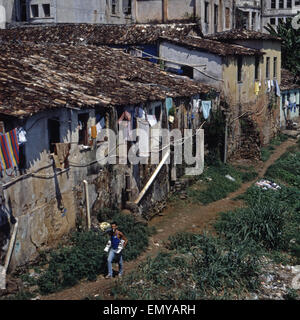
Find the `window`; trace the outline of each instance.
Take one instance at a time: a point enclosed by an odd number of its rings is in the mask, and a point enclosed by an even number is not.
[[[188,76],[189,78],[193,79],[194,74],[194,70],[193,67],[187,66],[183,66],[181,67],[182,73],[182,75]]]
[[[270,75],[270,57],[267,57],[266,60],[266,78],[268,79]]]
[[[50,4],[44,4],[42,5],[44,13],[44,17],[50,17]]]
[[[274,57],[273,60],[273,77],[276,78],[277,76],[277,57]]]
[[[34,17],[39,17],[39,9],[38,5],[31,5],[31,17],[36,18]]]
[[[113,14],[117,14],[119,12],[118,7],[118,0],[111,0],[111,13]]]
[[[284,0],[279,0],[279,8],[284,8]]]
[[[238,82],[242,82],[242,68],[243,60],[241,56],[239,56],[237,60],[237,80]]]
[[[274,8],[272,9],[276,8],[276,0],[271,0],[271,8]]]
[[[230,10],[229,8],[225,8],[225,28],[228,29],[230,28]]]
[[[79,138],[78,143],[82,145],[88,145],[88,124],[89,114],[87,113],[82,114],[78,115],[79,134]]]
[[[214,5],[214,25],[217,26],[218,24],[218,5]]]
[[[278,18],[278,24],[282,24],[283,22],[283,18]]]
[[[259,78],[259,71],[260,59],[257,55],[255,58],[255,80],[258,80]]]
[[[256,13],[254,12],[252,12],[251,26],[251,30],[253,30],[255,25],[255,23]]]
[[[204,18],[204,22],[206,23],[210,23],[208,22],[209,10],[209,2],[205,2],[205,7]]]
[[[123,0],[123,13],[127,15],[131,15],[132,11],[132,7],[131,0]]]
[[[54,153],[55,149],[55,144],[60,142],[60,124],[59,119],[55,118],[53,119],[49,119],[48,122],[48,131],[49,143],[49,147],[50,153]]]
[[[300,0],[296,0],[295,2],[295,6],[300,6]]]
[[[291,8],[292,6],[292,0],[287,0],[287,8]]]
[[[270,24],[272,25],[276,25],[276,18],[270,18]]]

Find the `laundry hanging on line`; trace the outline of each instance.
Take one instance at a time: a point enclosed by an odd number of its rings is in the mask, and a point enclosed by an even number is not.
[[[255,84],[255,94],[258,95],[260,90],[260,86],[258,81],[256,81]]]
[[[202,101],[201,106],[202,104],[202,109],[203,115],[205,119],[209,119],[208,118],[210,114],[211,106],[211,101]]]
[[[143,131],[143,133],[139,132],[139,139],[138,143],[139,151],[139,156],[142,157],[149,157],[149,139],[150,135],[149,130],[150,132],[149,123],[147,120],[138,119],[137,124],[138,131]]]
[[[5,170],[11,168],[16,168],[19,164],[19,146],[17,134],[17,129],[14,129],[5,134],[0,134],[0,170]]]
[[[277,79],[275,82],[276,94],[279,98],[281,95],[280,89],[279,86]]]
[[[173,106],[173,99],[169,97],[167,99],[166,97],[165,104],[166,102],[167,115],[169,115],[169,112],[170,110]]]
[[[20,146],[27,142],[26,134],[27,134],[25,130],[21,127],[19,128],[17,128],[17,134],[18,142],[19,146]]]

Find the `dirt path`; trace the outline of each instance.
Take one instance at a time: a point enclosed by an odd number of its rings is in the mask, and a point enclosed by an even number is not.
[[[219,212],[233,210],[243,206],[243,202],[232,199],[245,192],[255,181],[251,181],[242,185],[236,192],[231,193],[228,197],[212,203],[205,206],[196,204],[176,203],[176,206],[170,206],[164,211],[162,216],[155,216],[149,223],[150,226],[155,226],[158,232],[150,238],[148,249],[137,260],[125,263],[125,272],[128,273],[136,268],[139,263],[147,258],[147,256],[155,256],[159,250],[163,249],[163,243],[168,239],[170,235],[174,234],[180,231],[200,232],[208,228],[215,220]],[[103,278],[103,276],[99,276],[97,280],[93,282],[86,282],[84,281],[73,287],[47,296],[41,297],[42,300],[81,300],[87,297],[94,297],[96,294],[105,299],[112,299],[109,295],[110,288],[114,280],[108,280]],[[296,141],[290,139],[279,145],[266,163],[261,162],[255,165],[259,178],[263,177],[268,167],[276,161],[290,146],[295,145]]]

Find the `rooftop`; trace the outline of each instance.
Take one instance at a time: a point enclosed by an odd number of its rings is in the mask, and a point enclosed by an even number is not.
[[[160,36],[184,37],[193,31],[197,33],[198,27],[196,24],[145,24],[121,25],[87,24],[59,24],[48,26],[31,26],[0,30],[0,41],[29,41],[37,43],[62,43],[79,44],[102,45],[122,45],[145,44],[151,44],[156,42]]]
[[[239,45],[231,44],[225,44],[221,42],[192,36],[188,36],[180,39],[176,38],[164,37],[159,38],[163,40],[190,48],[191,49],[199,49],[197,50],[213,53],[220,56],[237,55],[263,55],[263,53],[259,50],[247,48]]]
[[[221,41],[242,40],[264,40],[281,41],[281,38],[277,37],[274,36],[267,33],[264,33],[256,31],[244,29],[233,29],[228,31],[218,32],[216,33],[211,35],[207,35],[206,38],[208,39]]]
[[[40,111],[69,105],[83,108],[97,106],[113,106],[143,103],[147,101],[163,100],[166,96],[175,97],[187,97],[197,93],[206,93],[210,91],[210,87],[195,81],[174,76],[160,70],[158,65],[131,56],[118,49],[105,47],[59,44],[9,43],[3,42],[0,47],[0,113],[18,117],[31,115]]]

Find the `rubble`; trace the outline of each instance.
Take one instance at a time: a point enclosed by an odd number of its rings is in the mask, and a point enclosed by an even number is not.
[[[264,256],[264,266],[260,277],[261,287],[256,293],[252,292],[248,294],[247,299],[250,300],[285,300],[290,291],[296,289],[293,289],[293,280],[295,276],[292,270],[296,270],[300,272],[300,266],[293,266],[278,264],[276,264],[269,259]],[[296,290],[298,294],[298,299],[300,299],[300,290]]]

